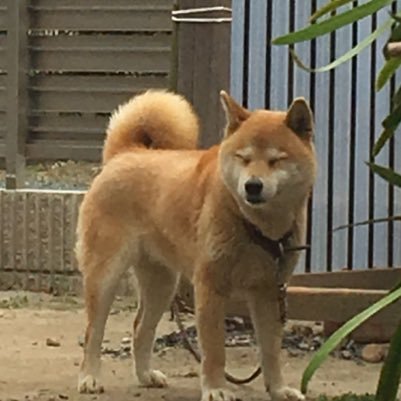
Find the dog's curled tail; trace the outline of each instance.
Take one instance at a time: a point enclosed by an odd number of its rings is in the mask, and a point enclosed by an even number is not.
[[[149,90],[144,93],[133,98],[126,103],[121,105],[111,116],[107,130],[107,134],[103,150],[103,163],[107,162],[117,154],[141,148],[164,149],[196,149],[199,129],[198,119],[190,104],[181,96],[165,90]]]

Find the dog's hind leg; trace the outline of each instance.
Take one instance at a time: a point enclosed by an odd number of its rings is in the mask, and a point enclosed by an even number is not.
[[[156,328],[163,314],[167,309],[171,302],[174,296],[179,278],[177,274],[169,270],[165,267],[155,262],[142,259],[135,269],[139,293],[139,308],[133,326],[133,339],[134,369],[141,385],[149,387],[163,387],[167,385],[165,374],[157,370],[151,370],[150,363]]]
[[[82,393],[98,393],[103,392],[103,387],[100,383],[99,379],[101,356],[101,346],[104,334],[105,326],[121,275],[127,269],[129,262],[128,257],[121,252],[117,252],[113,256],[104,259],[100,259],[99,255],[94,252],[85,263],[87,263],[84,270],[84,283],[85,303],[87,315],[87,326],[85,335],[84,356],[81,366],[78,383],[78,390]]]

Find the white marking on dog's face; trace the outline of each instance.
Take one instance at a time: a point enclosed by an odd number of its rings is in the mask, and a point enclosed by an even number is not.
[[[284,149],[276,147],[269,147],[261,148],[251,144],[223,153],[221,160],[222,173],[226,184],[237,196],[240,200],[249,206],[255,208],[262,208],[266,206],[269,201],[278,196],[286,196],[287,190],[291,191],[301,182],[305,181],[302,165],[303,161],[299,161]],[[260,185],[260,192],[255,193],[251,193],[249,189],[249,183],[256,180]],[[291,193],[287,194],[292,197]]]
[[[266,157],[268,161],[275,160],[282,160],[288,158],[288,154],[287,153],[276,148],[268,148],[265,153],[266,153]]]

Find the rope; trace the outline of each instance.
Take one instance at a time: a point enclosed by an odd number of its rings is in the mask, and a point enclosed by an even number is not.
[[[189,338],[181,318],[180,315],[180,306],[184,303],[176,297],[172,305],[172,312],[179,330],[182,341],[185,348],[193,355],[195,360],[199,363],[201,362],[201,356],[198,350],[195,349]],[[225,373],[225,377],[228,382],[238,385],[248,384],[254,380],[260,375],[262,371],[260,366],[258,366],[251,375],[245,378],[238,378],[226,372]],[[185,307],[185,310],[189,312],[189,308]]]
[[[222,11],[227,12],[231,15],[231,8],[220,6],[214,7],[207,7],[187,9],[173,10],[172,13],[172,21],[177,22],[182,22],[205,23],[218,23],[231,22],[233,17],[209,17],[211,18],[203,17],[189,17],[187,15],[198,14],[203,14],[215,11]],[[186,17],[181,17],[181,15],[186,16]]]

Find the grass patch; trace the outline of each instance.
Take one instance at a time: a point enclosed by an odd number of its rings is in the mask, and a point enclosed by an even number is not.
[[[18,309],[22,308],[27,307],[29,303],[28,298],[26,295],[20,296],[21,295],[16,295],[5,299],[1,299],[0,302],[0,309]]]

